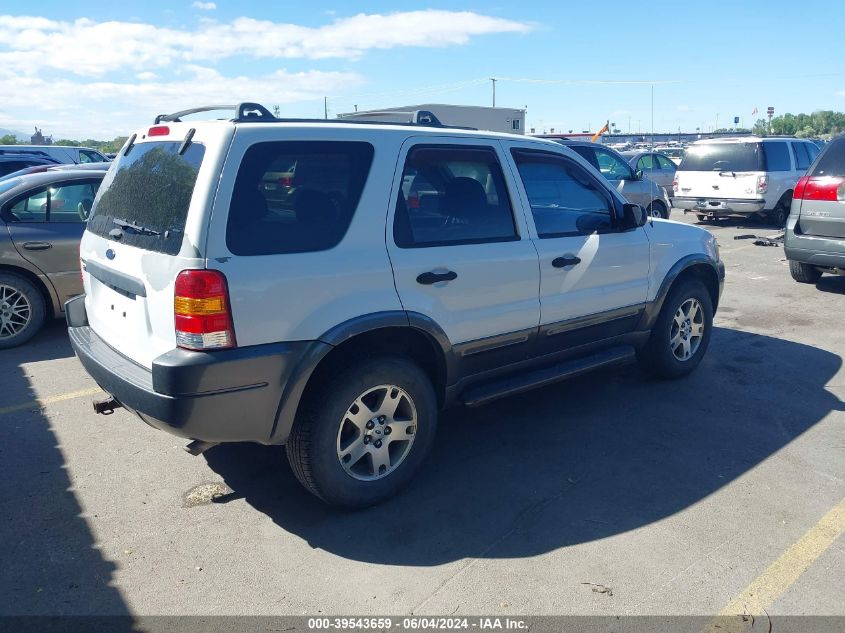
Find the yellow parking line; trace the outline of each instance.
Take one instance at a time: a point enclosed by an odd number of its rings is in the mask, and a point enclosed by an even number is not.
[[[727,607],[704,628],[702,632],[737,633],[750,630],[753,625],[753,619],[733,618],[729,620],[727,616],[749,615],[766,616],[766,610],[796,582],[810,567],[845,531],[845,497],[826,514],[796,542],[783,552],[781,556],[740,593],[735,597]]]
[[[64,401],[87,396],[92,396],[102,392],[101,388],[91,388],[37,399],[26,403],[0,408],[0,415],[23,410],[42,407]]]

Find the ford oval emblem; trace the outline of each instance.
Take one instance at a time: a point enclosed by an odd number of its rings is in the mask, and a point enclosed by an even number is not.
[[[113,249],[107,249],[106,254],[107,259],[112,260],[114,259],[116,254],[115,253]]]

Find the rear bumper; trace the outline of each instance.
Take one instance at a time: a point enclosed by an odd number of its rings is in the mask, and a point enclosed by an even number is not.
[[[845,269],[845,239],[840,238],[804,235],[796,232],[788,226],[785,234],[784,247],[786,259],[812,265],[829,268]]]
[[[155,358],[151,370],[136,364],[109,346],[88,326],[82,302],[78,298],[67,303],[66,309],[70,340],[76,354],[86,370],[102,388],[149,425],[181,437],[212,442],[253,441],[263,443],[285,443],[299,400],[316,361],[329,346],[325,343],[308,341],[255,346],[210,352],[197,352],[177,348]]]
[[[693,213],[707,215],[753,214],[765,209],[765,199],[740,199],[693,197],[685,197],[675,196],[672,204],[677,208],[684,209],[685,213]]]

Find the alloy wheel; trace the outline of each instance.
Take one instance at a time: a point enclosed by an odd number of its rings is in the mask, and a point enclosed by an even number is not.
[[[395,385],[379,385],[368,390],[357,398],[348,408],[340,423],[337,438],[337,458],[348,475],[361,481],[371,481],[385,477],[395,470],[407,456],[416,436],[417,414],[413,400],[407,392]]]
[[[688,361],[697,351],[703,338],[705,325],[704,318],[704,312],[698,300],[694,298],[688,298],[678,308],[670,325],[669,341],[670,347],[675,358],[680,361]]]
[[[16,336],[26,328],[30,321],[32,314],[32,307],[28,298],[16,288],[8,285],[0,285],[0,338],[10,338]]]

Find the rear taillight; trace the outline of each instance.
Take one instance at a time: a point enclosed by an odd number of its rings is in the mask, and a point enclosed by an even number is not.
[[[231,348],[236,346],[226,279],[221,272],[213,270],[186,270],[179,273],[175,285],[174,309],[176,337],[176,342],[179,347],[194,350],[207,350]]]
[[[757,177],[756,188],[756,192],[759,194],[766,194],[768,187],[768,175],[761,175]]]
[[[293,183],[293,178],[290,176],[282,176],[279,180],[279,184],[284,187],[292,187]]]
[[[797,181],[792,198],[807,200],[830,201],[845,201],[845,178],[841,177],[812,177],[804,176]]]
[[[170,131],[169,126],[155,126],[148,129],[148,136],[164,136],[169,135]]]
[[[673,180],[672,185],[673,190],[677,191],[679,186],[679,180],[677,175],[675,175]]]

